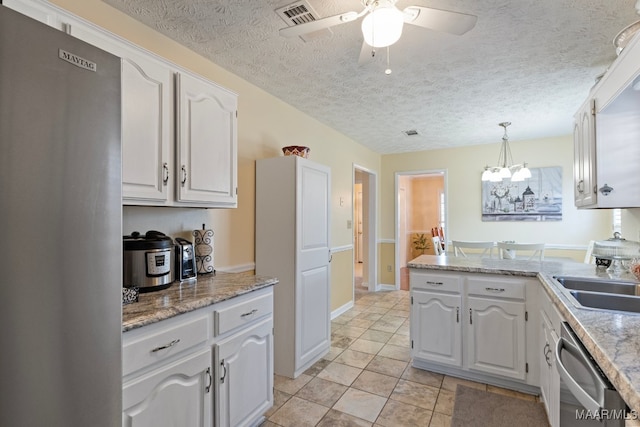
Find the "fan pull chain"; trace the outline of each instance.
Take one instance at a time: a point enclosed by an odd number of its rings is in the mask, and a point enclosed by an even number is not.
[[[392,70],[390,68],[390,60],[389,56],[390,50],[389,46],[387,46],[387,68],[385,69],[385,73],[386,75],[390,75],[392,72]]]

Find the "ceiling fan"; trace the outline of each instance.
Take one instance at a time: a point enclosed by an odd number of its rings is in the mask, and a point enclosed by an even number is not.
[[[280,29],[280,35],[286,37],[293,37],[314,32],[338,25],[354,21],[364,16],[362,23],[362,31],[365,45],[375,48],[387,47],[398,41],[402,33],[403,24],[405,23],[422,27],[437,31],[461,35],[472,29],[476,24],[477,16],[456,12],[419,6],[410,6],[401,11],[396,6],[397,0],[361,0],[365,8],[360,12],[349,12]]]

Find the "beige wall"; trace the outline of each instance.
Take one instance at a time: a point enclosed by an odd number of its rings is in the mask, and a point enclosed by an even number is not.
[[[329,166],[332,172],[332,209],[331,246],[352,245],[352,230],[347,228],[347,220],[352,220],[353,163],[379,173],[381,156],[233,74],[98,0],[51,0],[57,5],[183,67],[193,71],[239,94],[238,145],[238,209],[201,209],[125,207],[123,229],[125,233],[137,230],[158,229],[171,235],[189,237],[191,230],[202,227],[203,222],[215,232],[215,264],[217,269],[242,269],[251,266],[254,261],[255,159],[282,155],[281,147],[289,145],[305,145],[311,148],[310,159]],[[353,266],[347,269],[333,266],[332,294],[335,309],[351,300]],[[346,252],[335,258],[352,257],[351,252]]]
[[[346,250],[337,252],[332,255],[331,268],[331,280],[332,284],[331,293],[331,310],[333,311],[343,306],[353,300],[353,288],[351,280],[353,273],[353,260],[354,254],[352,250]]]
[[[559,222],[483,222],[481,218],[481,186],[480,175],[485,165],[491,165],[496,162],[500,147],[499,143],[450,149],[433,150],[414,153],[383,155],[382,160],[381,191],[381,239],[395,239],[395,172],[446,169],[446,197],[448,218],[446,236],[447,240],[514,240],[526,242],[540,241],[565,247],[586,247],[589,241],[611,235],[611,210],[578,210],[573,203],[573,144],[571,136],[535,140],[510,142],[515,161],[526,160],[531,167],[561,166],[563,171],[563,219]],[[381,258],[381,264],[385,265],[394,261],[390,251],[384,251],[390,258]],[[637,221],[633,228],[636,236],[640,227],[640,214],[636,214]],[[551,251],[550,255],[567,255],[566,251]]]

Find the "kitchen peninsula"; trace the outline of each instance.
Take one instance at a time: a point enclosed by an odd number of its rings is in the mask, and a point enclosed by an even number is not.
[[[159,420],[172,419],[176,425],[210,425],[223,426],[256,424],[273,404],[273,286],[279,282],[275,278],[242,274],[218,273],[209,276],[202,275],[193,283],[174,283],[166,289],[140,294],[139,301],[123,306],[122,347],[123,373],[123,425],[157,425]]]
[[[508,280],[519,279],[538,285],[531,288],[527,287],[526,302],[528,309],[538,313],[529,313],[529,317],[540,319],[540,308],[544,308],[544,300],[550,301],[560,315],[570,326],[632,411],[640,411],[640,366],[637,359],[640,349],[640,316],[629,312],[592,309],[580,307],[571,300],[553,276],[568,276],[588,278],[613,279],[607,272],[592,265],[575,262],[502,260],[496,259],[470,259],[441,256],[422,255],[407,264],[411,271],[411,290],[412,296],[431,284],[448,294],[462,299],[464,293],[473,293],[472,281],[492,278],[499,281],[494,290],[510,294],[505,300],[518,301],[519,295],[509,288]],[[538,333],[526,333],[526,347],[534,349],[536,354],[543,350]],[[416,307],[412,304],[411,309],[412,341],[418,338]],[[456,291],[446,291],[447,281],[456,276],[465,277],[466,281],[460,280]],[[535,376],[524,382],[528,386],[541,386],[539,379]],[[637,281],[630,273],[624,273],[614,279]],[[420,348],[413,348],[414,366],[420,367],[420,361],[416,364],[415,356]],[[537,357],[528,359],[529,365],[539,365]],[[461,317],[472,316],[465,309]],[[438,279],[423,280],[429,277],[439,277]],[[533,328],[540,329],[538,321]],[[526,297],[522,291],[522,301]],[[445,328],[439,324],[437,328]]]

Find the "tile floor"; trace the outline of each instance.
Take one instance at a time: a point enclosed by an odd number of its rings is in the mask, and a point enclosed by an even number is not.
[[[536,396],[526,395],[495,387],[442,375],[410,367],[409,334],[409,291],[395,291],[370,293],[357,290],[354,307],[332,321],[332,345],[329,354],[294,380],[276,375],[274,383],[274,406],[265,414],[267,418],[262,427],[344,426],[429,427],[450,426],[456,386],[459,382],[469,386],[536,401]]]

